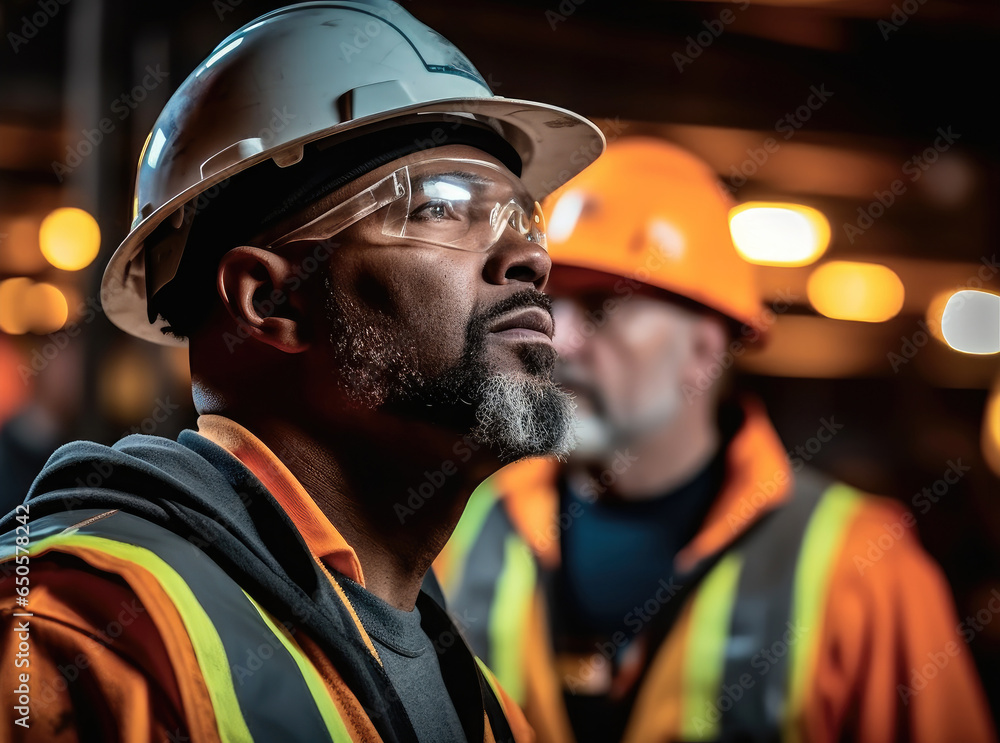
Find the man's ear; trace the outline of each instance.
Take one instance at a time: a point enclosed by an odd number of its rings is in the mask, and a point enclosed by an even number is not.
[[[687,383],[697,385],[700,381],[703,385],[705,379],[714,380],[711,386],[716,387],[721,376],[715,367],[726,360],[729,332],[723,320],[711,314],[699,314],[692,319],[690,330],[690,357],[685,367],[684,377]],[[723,369],[727,368],[724,364]]]
[[[718,363],[720,356],[725,354],[728,342],[728,330],[723,320],[711,314],[705,314],[695,318],[692,329],[692,338],[694,353],[701,363],[706,365]]]
[[[306,321],[305,300],[301,279],[293,272],[294,264],[286,256],[256,247],[241,246],[229,250],[221,259],[217,273],[217,290],[229,314],[238,325],[241,333],[287,353],[300,353],[308,348],[308,329],[303,325]]]

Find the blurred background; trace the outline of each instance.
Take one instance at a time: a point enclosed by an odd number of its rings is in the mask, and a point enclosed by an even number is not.
[[[464,0],[460,3],[412,0],[404,6],[464,50],[498,94],[553,102],[592,117],[610,138],[656,134],[690,149],[712,165],[739,204],[787,206],[743,213],[741,252],[758,266],[759,278],[774,306],[772,343],[761,353],[739,358],[749,386],[764,399],[789,452],[863,489],[899,499],[915,510],[921,539],[950,579],[961,619],[973,617],[980,627],[970,644],[995,712],[1000,708],[1000,619],[984,609],[1000,581],[1000,353],[960,353],[943,340],[940,317],[948,297],[961,290],[1000,292],[1000,172],[992,104],[1000,6],[988,0],[738,0],[734,2],[610,2],[606,0]],[[135,164],[152,123],[173,90],[224,37],[258,15],[285,3],[253,0],[4,0],[0,5],[0,478],[2,509],[13,508],[55,446],[82,437],[109,443],[133,431],[170,436],[193,424],[185,350],[154,347],[120,332],[104,318],[98,298],[101,269],[128,229]],[[794,241],[780,256],[761,253],[760,235]],[[819,447],[816,431],[829,421],[843,427]]]

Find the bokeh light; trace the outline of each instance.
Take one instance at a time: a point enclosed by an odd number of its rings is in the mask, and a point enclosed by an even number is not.
[[[994,385],[986,403],[982,427],[981,445],[984,458],[993,472],[1000,478],[1000,379]]]
[[[38,242],[40,219],[33,216],[19,216],[0,226],[0,233],[6,233],[6,238],[0,241],[0,272],[10,275],[28,275],[45,270],[49,266],[39,248]]]
[[[941,317],[941,332],[946,343],[955,350],[970,354],[992,354],[1000,352],[1000,296],[987,292],[976,290],[963,290],[954,292],[949,298]]]
[[[816,268],[809,277],[807,284],[807,293],[812,306],[821,314],[834,319],[868,322],[882,322],[896,316],[902,308],[905,292],[902,282],[892,270],[883,265],[846,261],[832,261]]]
[[[749,202],[731,209],[729,219],[730,230],[737,252],[748,262],[761,265],[784,266],[803,266],[813,263],[823,255],[830,243],[831,232],[828,220],[820,211],[804,205],[772,202]]]
[[[24,293],[25,312],[30,323],[29,329],[36,334],[47,334],[61,329],[68,319],[68,304],[65,296],[59,288],[49,283],[36,283],[29,287]]]
[[[39,233],[39,242],[42,253],[54,267],[69,271],[75,271],[86,267],[97,257],[100,246],[100,229],[95,219],[87,212],[79,208],[65,207],[56,209],[43,220]]]
[[[98,400],[102,412],[118,423],[122,423],[141,419],[149,415],[150,406],[157,393],[157,382],[159,375],[145,349],[140,349],[130,345],[124,345],[115,349],[104,357],[101,362],[98,384]]]
[[[57,287],[48,283],[37,283],[26,277],[17,277],[0,282],[0,331],[13,335],[19,335],[30,332],[38,334],[48,334],[61,328],[68,321],[68,302],[62,291]]]
[[[0,331],[13,335],[20,335],[28,332],[31,328],[32,320],[26,306],[26,294],[33,284],[31,279],[24,277],[15,277],[0,282]]]

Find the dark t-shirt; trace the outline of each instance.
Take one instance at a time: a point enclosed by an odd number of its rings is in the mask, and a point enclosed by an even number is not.
[[[645,615],[642,609],[662,584],[671,584],[675,556],[695,535],[721,486],[725,467],[724,448],[687,483],[656,497],[640,501],[583,498],[565,483],[561,489],[562,513],[572,507],[579,515],[562,537],[562,571],[560,577],[568,615],[572,617],[572,628],[575,632],[606,638],[620,631],[629,636],[641,631],[633,617],[640,618]]]
[[[408,612],[395,608],[350,579],[338,574],[337,579],[354,608],[365,629],[375,644],[385,670],[397,692],[420,741],[428,743],[462,743],[466,737],[454,705],[445,686],[436,651],[432,642],[421,626],[421,614],[418,608]]]
[[[695,535],[719,491],[725,474],[725,446],[712,460],[685,484],[651,499],[627,502],[608,498],[586,499],[563,482],[560,488],[561,511],[580,514],[562,536],[562,563],[554,583],[558,649],[571,652],[593,652],[596,647],[615,648],[610,667],[617,670],[623,663],[646,662],[632,650],[634,641],[648,633],[665,607],[654,597],[663,596],[668,602],[678,588],[674,581],[674,557]],[[576,739],[581,743],[600,743],[620,739],[627,723],[635,689],[635,682],[623,695],[613,697],[605,693],[564,695]]]

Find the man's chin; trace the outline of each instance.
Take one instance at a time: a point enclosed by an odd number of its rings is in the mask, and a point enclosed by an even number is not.
[[[476,414],[477,422],[472,431],[472,438],[490,447],[504,464],[535,456],[553,456],[564,460],[576,444],[575,405],[570,395],[547,378],[539,375],[515,373],[490,375],[480,386],[477,392]]]
[[[505,374],[520,376],[539,381],[548,381],[552,379],[555,365],[558,357],[554,347],[548,343],[537,341],[515,343],[505,342],[489,344],[479,360],[475,374],[483,378],[494,375]]]
[[[580,461],[601,460],[613,447],[614,436],[610,428],[599,416],[587,412],[583,412],[577,409],[577,444],[573,451],[573,461]]]

